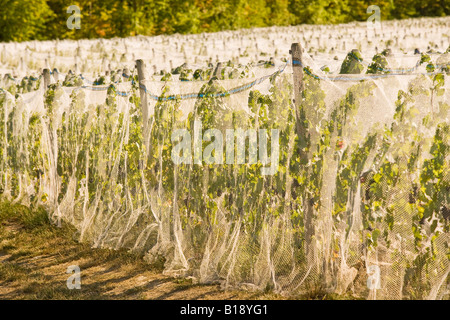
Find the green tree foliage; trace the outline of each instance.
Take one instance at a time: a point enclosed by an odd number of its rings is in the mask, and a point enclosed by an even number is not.
[[[31,39],[42,39],[46,38],[45,30],[46,26],[45,24],[53,13],[47,4],[48,1],[42,0],[0,0],[0,41],[23,41]]]
[[[318,0],[314,0],[310,1],[306,0],[296,0],[291,2],[293,6],[295,4],[297,11],[297,18],[294,23],[322,24],[335,23],[340,23],[349,21],[348,15],[345,13],[350,11],[349,0],[336,1]]]
[[[18,41],[52,39],[106,38],[139,35],[155,35],[160,34],[214,32],[223,30],[281,25],[292,25],[304,23],[315,24],[344,23],[356,20],[365,21],[371,14],[366,11],[370,5],[380,6],[381,20],[426,16],[444,16],[450,13],[450,2],[446,0],[425,1],[413,0],[381,0],[374,3],[370,0],[200,0],[48,0],[0,0],[0,41]],[[66,23],[71,13],[67,13],[67,8],[71,5],[77,5],[81,10],[81,29],[68,30]]]

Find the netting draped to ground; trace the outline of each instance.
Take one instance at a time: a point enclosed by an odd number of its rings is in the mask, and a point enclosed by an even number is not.
[[[162,96],[203,92],[207,97],[195,99],[151,100],[147,134],[143,129],[138,84],[123,83],[118,87],[129,95],[121,98],[112,87],[101,92],[56,86],[16,97],[6,92],[1,93],[0,125],[1,179],[2,196],[28,204],[46,206],[55,222],[68,221],[76,227],[81,241],[89,241],[97,247],[127,248],[144,253],[147,261],[163,260],[167,274],[193,277],[202,283],[219,282],[224,285],[263,290],[269,288],[286,295],[313,292],[349,293],[366,298],[424,298],[437,299],[448,298],[450,194],[449,141],[450,93],[448,74],[412,75],[340,83],[305,75],[302,101],[296,107],[293,102],[292,64],[281,73],[240,94],[218,97],[213,94],[250,82],[248,78],[243,79],[186,83],[146,81],[146,89]],[[172,151],[180,142],[172,137],[176,129],[184,129],[191,163],[174,164]],[[245,148],[240,149],[235,140],[226,141],[226,132],[230,129],[247,131]],[[258,153],[256,164],[250,160],[250,148],[261,147],[263,128],[267,133],[265,154]],[[229,150],[235,154],[246,150],[245,163],[225,162]],[[260,170],[273,162],[277,162],[275,174],[262,175]],[[207,148],[216,162],[206,164]],[[279,159],[270,157],[279,142]],[[208,129],[214,130],[214,140],[205,136]],[[280,130],[277,142],[272,129]],[[252,146],[252,131],[256,139]],[[200,132],[195,124],[201,122]]]

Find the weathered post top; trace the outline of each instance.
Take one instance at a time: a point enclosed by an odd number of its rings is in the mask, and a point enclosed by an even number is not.
[[[47,89],[50,84],[50,70],[46,68],[44,69],[43,70],[44,85],[44,89]]]
[[[215,69],[213,76],[214,77],[218,79],[220,78],[221,74],[222,67],[222,63],[220,62],[218,62]]]
[[[302,49],[299,43],[292,43],[290,52],[292,59],[293,76],[294,84],[294,101],[297,106],[301,101],[301,97],[302,97],[301,93],[303,90],[303,72],[302,53]]]
[[[138,59],[137,61],[136,59],[136,67],[138,72],[138,76],[140,83],[143,80],[145,80],[145,74],[144,69],[145,71],[145,65],[142,59]]]
[[[128,68],[125,68],[124,67],[122,76],[126,79],[128,79],[130,76],[130,72]]]

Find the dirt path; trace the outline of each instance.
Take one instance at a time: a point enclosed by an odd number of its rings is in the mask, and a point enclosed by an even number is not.
[[[282,298],[271,294],[255,293],[240,291],[222,291],[219,285],[195,285],[190,280],[176,279],[165,276],[156,267],[146,264],[141,258],[123,251],[116,251],[104,249],[92,249],[88,245],[77,243],[69,235],[74,233],[69,227],[57,228],[48,224],[44,224],[31,228],[25,226],[17,221],[8,219],[0,221],[0,299],[218,299],[222,300],[233,299],[278,299]],[[67,279],[72,275],[66,273],[68,267],[73,265],[79,266],[81,271],[81,289],[68,290],[67,285]]]

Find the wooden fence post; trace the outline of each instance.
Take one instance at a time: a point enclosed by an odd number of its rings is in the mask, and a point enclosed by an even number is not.
[[[142,59],[138,59],[140,60],[136,60],[136,66],[138,73],[139,86],[140,94],[140,103],[142,115],[143,127],[143,134],[146,153],[149,154],[149,142],[148,121],[149,117],[148,112],[148,102],[145,84],[145,65]]]
[[[302,93],[304,89],[303,76],[302,48],[299,43],[292,43],[290,52],[292,59],[294,90],[294,100],[296,116],[296,129],[299,141],[302,144],[306,144],[308,134],[307,130],[303,124],[305,116],[304,110],[301,110],[302,97]],[[315,232],[313,219],[314,211],[314,204],[310,198],[304,198],[305,220],[305,250],[308,266],[312,267],[315,261],[315,246],[313,241]],[[308,163],[309,154],[300,148],[300,157],[303,161],[302,162]]]
[[[123,81],[128,81],[128,79],[130,75],[130,73],[129,69],[125,67],[123,70],[122,77],[123,77]]]
[[[292,43],[290,53],[292,57],[293,78],[294,84],[294,102],[297,107],[301,104],[302,95],[303,87],[304,89],[303,82],[303,72],[302,53],[302,49],[299,43]]]
[[[6,86],[8,85],[10,77],[11,77],[10,73],[6,73],[3,78],[3,85]]]
[[[222,66],[221,62],[218,62],[215,69],[213,76],[214,77],[218,79],[220,79],[221,75]]]
[[[47,90],[47,89],[50,84],[50,70],[46,68],[44,69],[43,70],[44,87],[45,90]]]
[[[103,57],[102,60],[101,64],[102,68],[101,72],[102,71],[105,75],[107,70],[106,64],[107,62],[105,57]]]

